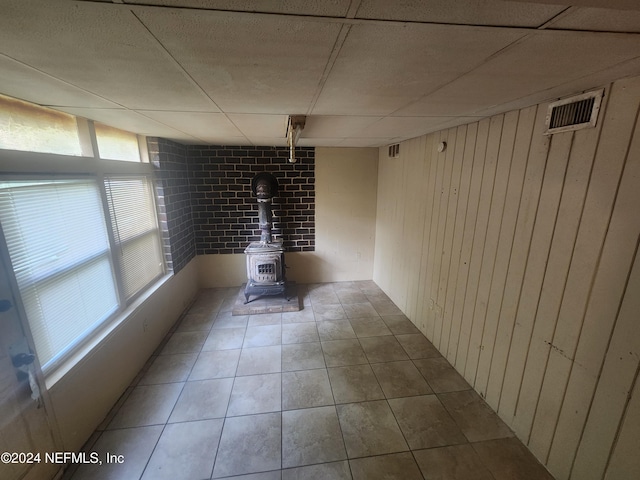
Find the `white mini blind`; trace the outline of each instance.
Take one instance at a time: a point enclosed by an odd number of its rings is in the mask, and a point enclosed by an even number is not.
[[[0,221],[40,362],[44,370],[84,339],[119,308],[114,278],[109,258],[109,244],[99,189],[95,181],[87,179],[66,180],[0,181]]]
[[[143,176],[131,177],[105,177],[105,186],[113,230],[116,244],[114,253],[114,257],[118,263],[121,274],[121,281],[124,295],[126,299],[130,299],[146,286],[163,274],[163,257],[155,208],[152,183],[148,178]]]

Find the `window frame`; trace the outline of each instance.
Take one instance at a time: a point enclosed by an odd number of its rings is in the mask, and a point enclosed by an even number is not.
[[[78,156],[0,149],[0,177],[8,180],[29,179],[42,179],[89,178],[96,183],[101,197],[103,218],[106,224],[109,243],[108,259],[113,273],[118,305],[117,310],[92,330],[74,342],[72,347],[43,370],[41,365],[37,363],[48,387],[52,385],[96,346],[100,341],[134,312],[138,304],[145,299],[168,278],[171,273],[167,266],[166,259],[161,255],[162,273],[154,279],[129,299],[124,298],[121,272],[114,256],[117,246],[106,195],[105,178],[122,176],[135,177],[146,177],[150,183],[157,228],[157,238],[162,252],[163,240],[161,219],[159,218],[158,197],[154,165],[149,161],[146,145],[146,137],[137,134],[139,149],[140,161],[100,159],[93,121],[76,117],[83,156]],[[36,350],[14,273],[10,270],[9,275],[16,299],[16,307],[23,321],[26,335],[31,349]],[[0,254],[11,264],[4,236],[0,240]]]

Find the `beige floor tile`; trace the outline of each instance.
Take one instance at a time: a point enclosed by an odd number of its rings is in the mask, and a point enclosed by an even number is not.
[[[285,372],[282,375],[282,406],[283,410],[290,410],[330,405],[334,403],[334,400],[328,374],[326,369],[308,370]]]
[[[388,404],[385,400],[346,404],[336,406],[349,459],[353,458],[399,452],[409,450],[398,425]]]
[[[397,340],[398,340],[411,359],[432,358],[441,356],[439,352],[423,334],[419,333],[420,334],[410,334],[396,335]]]
[[[282,480],[352,480],[349,465],[347,461],[342,461],[340,462],[333,462],[294,468],[288,469],[282,471]]]
[[[380,337],[368,337],[359,339],[361,345],[370,363],[376,363],[394,361],[405,360],[409,359],[406,352],[394,336],[382,336]]]
[[[438,394],[439,399],[458,425],[468,440],[471,442],[501,438],[513,436],[513,433],[495,413],[490,408],[474,390],[467,390],[463,391]]]
[[[364,318],[379,317],[378,313],[370,302],[368,301],[361,303],[343,304],[343,308],[348,319],[357,318]]]
[[[543,466],[538,461],[524,446],[520,441],[515,438],[505,438],[480,442],[472,444],[473,448],[476,452],[482,461],[492,473],[496,480],[507,480],[511,479],[526,480],[553,480],[553,478]]]
[[[325,362],[320,342],[314,342],[312,343],[307,343],[282,345],[282,371],[308,370],[320,368],[325,368]]]
[[[129,428],[103,432],[90,450],[97,452],[103,464],[84,464],[80,466],[73,476],[73,480],[135,479],[140,478],[163,430],[164,425]],[[106,453],[125,456],[125,463],[105,463]]]
[[[495,480],[494,478],[484,465],[470,444],[452,446],[413,451],[414,456],[423,474],[425,480]],[[517,480],[515,476],[513,480]]]
[[[218,313],[212,327],[213,329],[228,328],[233,328],[248,327],[248,322],[249,316],[247,315],[233,316],[231,311],[222,311]]]
[[[281,443],[282,439],[281,430],[282,426],[281,419],[281,413],[270,413],[266,414],[226,418],[219,445],[213,472],[213,478],[269,471],[281,468]]]
[[[248,325],[250,327],[256,326],[275,325],[280,325],[282,322],[282,313],[266,313],[262,314],[255,314],[249,316]]]
[[[411,453],[407,452],[394,454],[377,456],[350,460],[351,471],[354,480],[369,480],[378,478],[382,479],[413,480],[423,480],[421,473]]]
[[[182,319],[177,329],[178,332],[197,331],[209,331],[213,324],[215,318],[215,314],[203,314],[187,313]]]
[[[233,350],[225,350],[206,352],[201,352],[192,369],[189,380],[199,380],[217,378],[233,377],[236,373],[241,350],[235,349]]]
[[[356,318],[350,319],[350,323],[357,337],[366,337],[377,336],[392,335],[391,331],[380,317],[367,317],[363,318]]]
[[[188,353],[199,353],[207,337],[208,333],[204,331],[192,331],[188,332],[174,332],[171,336],[160,353],[162,355]]]
[[[365,294],[361,292],[355,286],[353,290],[348,289],[336,291],[338,297],[340,302],[343,306],[350,304],[360,304],[368,302],[368,299]]]
[[[337,320],[346,319],[346,315],[343,308],[339,303],[335,304],[317,304],[313,303],[312,307],[316,321]]]
[[[143,377],[139,380],[138,385],[145,385],[181,382],[186,381],[190,374],[192,368],[196,361],[198,354],[195,353],[191,354],[186,354],[164,355],[157,356]]]
[[[310,306],[308,306],[299,311],[293,312],[282,312],[282,324],[284,325],[290,323],[298,323],[315,322],[315,316],[313,310]]]
[[[280,345],[282,342],[282,328],[280,324],[276,325],[271,325],[248,327],[245,334],[243,348],[259,347],[276,345]]]
[[[317,325],[318,333],[321,341],[349,339],[357,338],[349,320],[339,320],[331,321],[326,321],[318,322]]]
[[[370,366],[368,365],[354,365],[350,366],[329,368],[328,372],[334,397],[337,404],[342,403],[351,403],[365,401],[384,399],[384,394]]]
[[[394,335],[409,334],[417,334],[421,333],[417,327],[404,315],[389,315],[381,317],[384,322]]]
[[[301,343],[316,342],[320,341],[315,321],[306,323],[294,323],[282,325],[282,344],[288,344]]]
[[[221,379],[216,379],[192,381],[186,383],[169,419],[169,423],[181,422],[217,418],[224,418],[226,414],[234,378],[223,378]]]
[[[110,430],[120,428],[124,428],[162,424],[166,423],[183,388],[184,383],[171,383],[167,384],[141,386],[135,387],[114,417],[107,428]]]
[[[438,393],[467,390],[471,388],[464,378],[452,367],[444,357],[436,357],[427,359],[417,359],[413,361],[416,366],[434,391]]]
[[[368,295],[368,299],[373,306],[376,311],[380,316],[393,315],[402,315],[403,313],[387,296],[383,294],[374,296]]]
[[[201,350],[203,351],[238,349],[242,348],[246,329],[245,327],[237,327],[235,328],[212,329],[209,334]]]
[[[403,433],[411,449],[419,449],[466,443],[466,438],[434,394],[421,396],[391,399],[388,402]]]
[[[237,377],[234,382],[227,412],[228,417],[234,416],[273,412],[281,411],[281,397],[282,385],[280,372],[272,374],[266,374]]]
[[[337,416],[335,406],[325,406],[312,408],[282,412],[282,467],[287,468],[336,461],[346,459],[346,452],[340,429],[340,425]]]
[[[242,349],[236,374],[238,376],[251,375],[267,373],[276,373],[281,372],[282,358],[282,348],[279,344],[275,346],[271,346],[248,348]]]
[[[223,423],[223,419],[215,419],[171,424],[166,426],[151,457],[141,480],[174,480],[178,478],[207,478],[211,473]]]
[[[325,360],[327,367],[344,366],[348,365],[365,364],[369,362],[358,340],[354,339],[348,339],[346,340],[341,340],[325,341],[321,342]]]
[[[404,397],[429,394],[433,392],[418,370],[410,360],[402,361],[373,364],[372,367],[377,379],[381,386],[386,398]]]

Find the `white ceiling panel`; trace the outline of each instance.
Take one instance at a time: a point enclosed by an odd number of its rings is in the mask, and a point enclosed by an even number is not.
[[[184,8],[191,8],[253,12],[262,12],[286,14],[321,16],[342,16],[346,15],[350,4],[350,0],[331,0],[322,2],[305,0],[245,0],[241,2],[237,0],[144,0],[144,2],[139,1],[125,0],[125,3],[136,4],[144,3],[148,5],[169,6]]]
[[[388,145],[400,141],[393,137],[379,137],[375,138],[357,137],[353,137],[351,138],[343,140],[335,146],[346,147],[378,147]]]
[[[69,107],[58,107],[57,109],[74,115],[90,119],[128,131],[143,135],[154,136],[158,136],[187,142],[198,139],[194,136],[173,128],[133,111],[121,109],[101,109]]]
[[[104,108],[117,108],[118,105],[94,94],[83,90],[14,60],[0,54],[0,84],[3,94],[41,105],[54,107],[59,106],[70,106]]]
[[[470,73],[461,77],[435,92],[399,112],[404,115],[416,115],[429,109],[430,105],[457,105],[461,106],[468,105],[467,111],[451,112],[461,115],[470,115],[482,110],[503,105],[531,94],[531,92],[542,92],[575,80],[589,76],[637,56],[640,52],[640,36],[628,36],[580,32],[571,33],[544,30],[533,33],[516,45],[504,51]]]
[[[305,114],[317,89],[340,28],[340,24],[305,20],[283,16],[263,16],[240,13],[208,12],[185,10],[164,10],[141,8],[136,10],[137,14],[163,45],[225,112],[234,113],[264,113]]]
[[[352,136],[381,119],[383,117],[367,116],[329,116],[315,115],[307,118],[305,127],[303,133],[305,137],[316,138],[348,138]]]
[[[142,26],[128,10],[101,3],[49,2],[35,2],[27,0],[8,0],[3,2],[0,18],[0,44],[1,52],[17,60],[125,107],[155,109],[161,102],[167,109],[198,110],[207,104],[207,99],[176,66],[171,63]]]
[[[540,26],[567,7],[560,5],[542,5],[535,3],[515,3],[499,0],[457,0],[453,1],[449,0],[405,0],[398,2],[383,0],[363,0],[357,12],[356,18],[406,20],[410,21],[475,25],[492,25],[534,27]]]
[[[372,25],[368,24],[352,27],[313,110],[314,115],[350,114],[363,115],[387,115],[416,100],[484,62],[488,57],[523,36],[525,32],[515,29],[504,29],[496,30],[478,27],[447,27],[439,25],[409,24]]]
[[[187,112],[149,111],[139,111],[143,115],[153,119],[176,130],[184,132],[189,132],[191,135],[201,139],[212,137],[244,137],[238,129],[223,113]]]
[[[450,120],[450,117],[385,117],[354,135],[363,138],[378,138],[389,137],[405,139],[414,138],[434,129],[438,125]]]
[[[576,8],[566,15],[553,22],[549,28],[556,29],[583,30],[601,31],[622,32],[640,32],[640,10],[636,11],[620,10],[612,10],[601,8]]]
[[[241,132],[245,132],[254,136],[265,137],[280,137],[285,138],[288,119],[288,115],[238,114],[229,114],[228,117]]]

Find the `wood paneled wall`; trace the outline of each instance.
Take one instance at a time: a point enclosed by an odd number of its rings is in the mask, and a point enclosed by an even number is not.
[[[386,148],[380,148],[374,279],[558,479],[640,479],[640,381],[640,261],[637,256],[640,228],[640,77],[620,80],[607,87],[597,127],[549,136],[543,135],[547,105],[538,105],[402,142],[399,158],[388,158]],[[438,152],[439,143],[446,142],[446,150]]]

